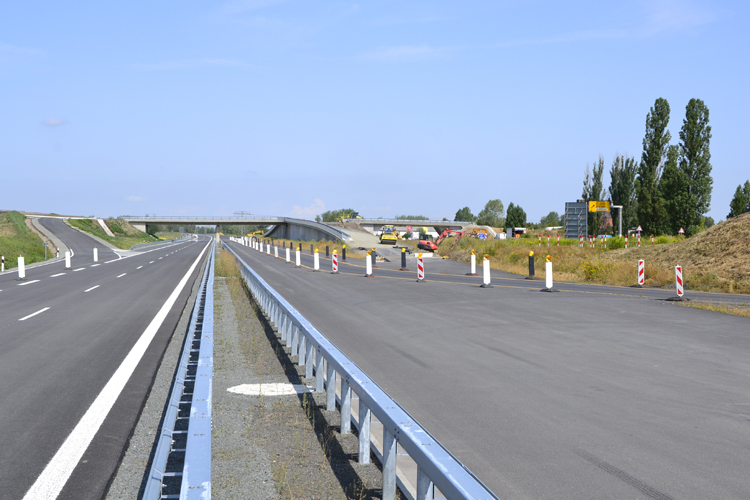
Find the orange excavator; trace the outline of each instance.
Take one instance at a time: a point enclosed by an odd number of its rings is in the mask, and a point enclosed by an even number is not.
[[[452,235],[458,236],[457,237],[450,247],[451,250],[465,234],[463,231],[457,231],[446,228],[440,235],[437,240],[433,242],[429,240],[419,240],[418,245],[419,249],[427,250],[431,252],[436,252],[440,244],[447,236]]]

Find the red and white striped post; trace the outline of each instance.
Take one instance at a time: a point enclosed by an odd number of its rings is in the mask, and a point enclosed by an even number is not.
[[[584,239],[583,235],[580,235],[579,240],[579,248],[583,248],[584,246]]]
[[[335,248],[332,255],[332,274],[337,274],[339,273],[338,268],[338,260],[337,251]]]
[[[638,263],[638,284],[639,288],[644,286],[645,278],[645,265],[644,260],[639,260]]]
[[[628,246],[628,236],[626,233],[625,238],[625,247],[627,250]]]
[[[549,248],[550,244],[550,236],[548,233],[547,238],[547,245]]]
[[[652,233],[651,238],[651,243],[653,247],[654,244],[654,236]]]
[[[637,247],[640,248],[641,246],[641,238],[640,234],[638,234],[637,243]]]
[[[418,277],[417,282],[423,282],[424,280],[424,268],[423,255],[424,254],[420,253],[416,255],[418,256],[417,257]]]
[[[678,297],[681,299],[684,294],[684,286],[681,266],[677,265],[675,268],[676,292]]]
[[[539,245],[537,246],[541,247],[542,237],[543,236],[539,235]]]
[[[557,246],[561,245],[560,244],[560,236],[561,235],[557,234]]]

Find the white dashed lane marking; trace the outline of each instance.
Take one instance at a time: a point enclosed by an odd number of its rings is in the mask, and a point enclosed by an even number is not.
[[[18,286],[24,286],[29,284],[33,284],[34,283],[39,282],[39,280],[33,280],[31,281],[26,282],[22,283],[19,283]]]
[[[24,321],[28,319],[44,312],[50,309],[50,307],[46,307],[36,312],[24,317],[19,319],[18,321]]]
[[[84,291],[84,293],[86,293],[95,289],[101,286],[99,285],[95,285],[97,286],[94,286]]]
[[[95,264],[93,265],[89,266],[91,267],[96,267],[102,265],[100,264]]]
[[[125,276],[127,273],[124,273],[122,274],[116,277],[119,278]]]
[[[49,277],[56,277],[64,275],[66,273],[60,273],[52,275]]]
[[[140,265],[142,266],[139,266],[135,269],[140,269],[144,266]]]
[[[73,270],[73,272],[76,272],[81,271],[86,269],[84,268],[81,268]]]

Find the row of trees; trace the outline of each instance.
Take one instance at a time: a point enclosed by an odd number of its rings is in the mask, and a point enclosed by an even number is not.
[[[727,217],[729,218],[734,217],[743,213],[750,212],[750,180],[745,182],[744,186],[740,185],[739,184],[732,200],[730,203],[730,212]]]
[[[672,134],[667,130],[670,116],[670,108],[667,99],[658,98],[646,117],[646,132],[643,142],[643,150],[640,163],[636,163],[635,158],[617,155],[610,169],[611,182],[606,197],[614,205],[623,205],[623,225],[627,227],[642,226],[644,232],[653,234],[676,233],[682,227],[688,235],[697,233],[708,221],[705,215],[710,208],[713,181],[710,150],[711,128],[709,124],[709,110],[701,99],[691,99],[687,105],[682,127],[679,134],[680,142],[675,145],[670,144]],[[585,202],[605,200],[602,178],[604,161],[601,155],[591,171],[587,166],[582,196]],[[602,214],[588,213],[589,234],[597,234],[601,228]]]
[[[516,205],[512,201],[509,205],[505,213],[502,201],[498,199],[489,200],[478,216],[474,216],[469,207],[464,207],[458,210],[455,215],[454,221],[472,222],[481,225],[487,225],[493,227],[524,227],[541,228],[562,225],[562,219],[558,213],[553,211],[541,219],[538,224],[528,222],[526,213],[520,205]]]

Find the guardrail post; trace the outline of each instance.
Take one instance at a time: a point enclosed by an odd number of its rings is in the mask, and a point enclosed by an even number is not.
[[[316,392],[323,392],[324,388],[324,359],[321,352],[320,348],[318,348],[317,353],[315,376],[316,380]]]
[[[327,363],[326,391],[326,395],[327,411],[336,411],[336,373],[334,368],[331,363]]]
[[[298,355],[298,329],[295,327],[290,329],[287,335],[291,335],[291,349],[290,356],[294,356]]]
[[[305,359],[306,361],[305,378],[310,380],[313,376],[314,361],[313,358],[314,350],[314,346],[312,342],[306,342],[306,354]]]
[[[423,468],[418,467],[417,476],[417,491],[416,500],[434,500],[434,485],[432,481],[422,469]]]
[[[340,434],[351,434],[351,388],[348,382],[348,376],[342,376],[341,385],[341,409],[340,414],[341,418],[340,427]]]
[[[306,338],[304,334],[295,326],[295,335],[298,336],[299,340],[298,362],[298,366],[306,366]]]
[[[382,500],[396,500],[396,469],[397,447],[397,442],[395,438],[384,425],[383,428],[383,457],[382,472],[383,476],[382,491]]]
[[[364,401],[360,397],[359,402],[359,464],[370,464],[370,448],[371,410],[366,405]]]

